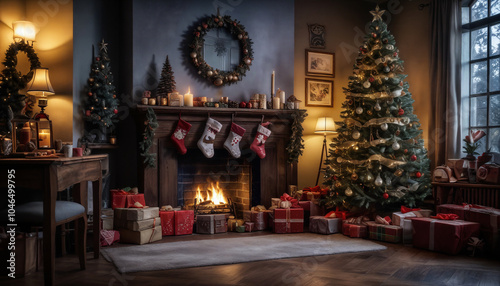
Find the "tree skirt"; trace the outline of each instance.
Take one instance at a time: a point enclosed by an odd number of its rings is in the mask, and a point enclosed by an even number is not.
[[[341,234],[327,235],[321,235],[310,233],[300,233],[298,234],[277,234],[237,238],[228,238],[173,242],[169,243],[160,243],[103,249],[101,251],[106,260],[114,263],[120,273],[160,270],[241,263],[255,261],[287,258],[368,251],[383,250],[387,247],[365,239],[347,237]]]

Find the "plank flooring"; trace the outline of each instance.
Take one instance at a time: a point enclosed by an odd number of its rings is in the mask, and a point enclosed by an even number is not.
[[[379,251],[272,260],[228,265],[121,274],[116,271],[113,265],[102,258],[92,259],[90,254],[87,263],[87,270],[80,271],[77,256],[69,255],[56,259],[56,285],[138,285],[142,286],[155,285],[276,285],[318,286],[327,285],[493,285],[500,285],[500,258],[472,257],[465,255],[452,256],[414,248],[410,245],[379,242],[387,247],[387,250]],[[164,237],[162,241],[155,243],[165,243],[184,240],[215,239],[226,237],[267,235],[267,231],[241,234],[231,233],[216,235],[198,235],[175,237]],[[0,278],[0,285],[43,285],[43,272],[37,272],[26,277],[15,279]],[[111,247],[124,247],[118,244]]]

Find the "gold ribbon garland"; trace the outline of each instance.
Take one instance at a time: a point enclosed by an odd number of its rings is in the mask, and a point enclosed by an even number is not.
[[[371,161],[378,161],[383,165],[391,169],[401,165],[405,165],[407,162],[389,159],[377,154],[378,155],[373,155],[368,158],[369,159],[361,160],[347,160],[341,157],[338,157],[337,160],[338,163],[346,163],[350,164],[359,165],[367,163]]]
[[[347,126],[353,126],[353,125],[360,128],[363,127],[369,127],[375,125],[380,125],[384,123],[393,124],[397,125],[402,126],[406,125],[410,123],[410,119],[407,117],[397,117],[399,118],[391,117],[385,117],[383,118],[375,118],[371,119],[365,123],[363,124],[356,120],[351,118],[347,118],[346,117],[345,122]]]

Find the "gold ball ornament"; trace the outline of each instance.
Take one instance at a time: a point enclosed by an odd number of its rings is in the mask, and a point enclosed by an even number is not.
[[[353,194],[353,192],[351,188],[349,186],[345,191],[345,195],[348,196],[352,196]]]
[[[223,84],[223,80],[221,78],[217,78],[214,82],[214,85],[219,86],[221,86]]]
[[[400,177],[402,176],[404,171],[401,169],[397,169],[394,173],[395,176]]]
[[[191,52],[190,54],[191,58],[196,58],[197,57],[197,53],[195,52]]]
[[[351,176],[351,180],[355,181],[360,177],[355,173],[353,173]]]
[[[210,77],[213,75],[213,71],[212,70],[208,70],[210,71],[207,71],[207,76]]]

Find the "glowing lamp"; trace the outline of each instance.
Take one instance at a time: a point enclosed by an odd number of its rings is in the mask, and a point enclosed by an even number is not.
[[[28,21],[15,21],[17,22],[13,22],[13,38],[15,42],[18,41],[24,41],[28,43],[31,41],[32,45],[35,40],[36,32],[35,27],[33,23]]]

